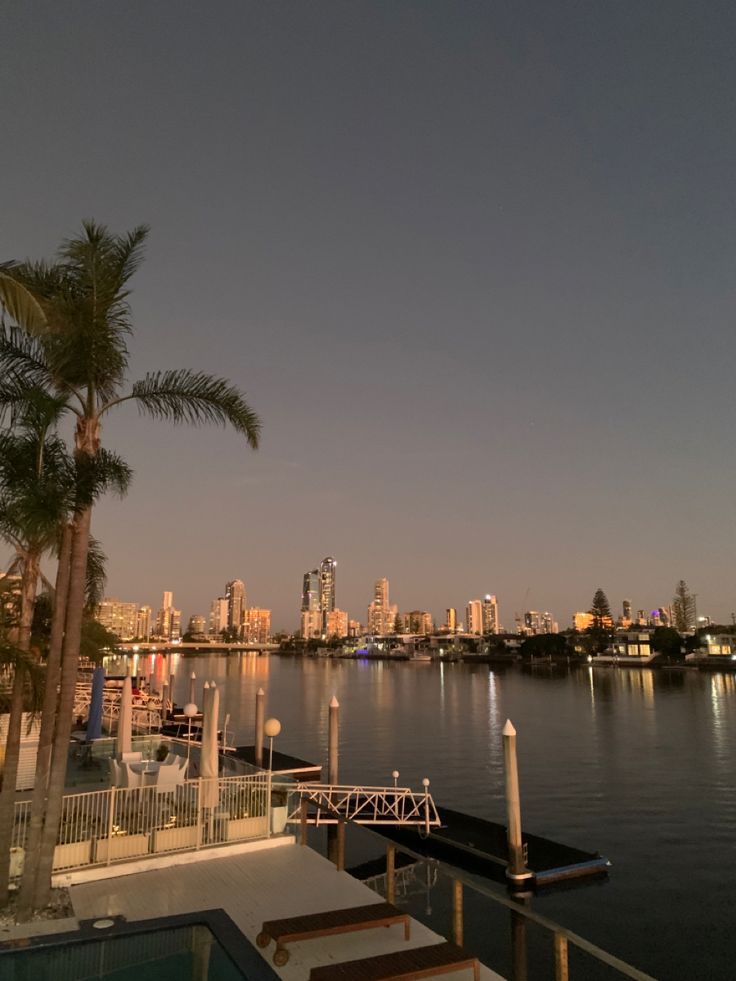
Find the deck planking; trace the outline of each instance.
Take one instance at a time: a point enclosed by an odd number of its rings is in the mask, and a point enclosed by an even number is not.
[[[253,944],[265,921],[384,901],[382,897],[307,847],[286,843],[270,849],[100,880],[70,887],[75,916],[80,920],[121,915],[132,921],[222,907]],[[343,934],[291,944],[289,963],[273,969],[285,981],[307,981],[312,967],[440,943],[444,939],[416,920],[411,920],[411,939],[405,942],[402,924],[353,934]],[[484,981],[502,981],[499,975],[481,965],[480,978]],[[468,972],[457,971],[443,976],[450,981],[467,981]],[[262,954],[272,966],[273,945]]]

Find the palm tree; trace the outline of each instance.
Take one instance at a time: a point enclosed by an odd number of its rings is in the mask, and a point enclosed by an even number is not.
[[[59,525],[68,508],[74,475],[73,464],[61,439],[48,429],[55,421],[56,405],[42,393],[29,391],[28,402],[14,430],[0,433],[0,537],[13,548],[15,555],[9,571],[20,576],[19,617],[14,639],[18,653],[27,656],[31,645],[31,629],[42,556],[56,545]],[[0,799],[0,905],[5,905],[8,897],[10,847],[13,827],[15,794],[29,662],[27,658],[19,661],[14,673]]]
[[[148,374],[124,393],[128,360],[127,338],[132,332],[128,284],[141,262],[148,229],[143,225],[124,235],[113,235],[106,227],[87,220],[80,235],[61,244],[56,263],[8,263],[0,267],[0,298],[11,316],[29,335],[0,344],[0,395],[0,407],[23,404],[24,391],[37,386],[54,393],[75,416],[74,453],[78,471],[83,475],[100,453],[102,417],[127,401],[134,401],[142,413],[178,424],[198,425],[205,422],[232,426],[254,450],[258,445],[260,421],[238,389],[228,382],[199,371],[171,369]],[[48,898],[54,847],[57,839],[63,793],[84,606],[84,588],[93,504],[84,496],[77,501],[73,514],[61,681],[42,842],[34,892],[34,906],[43,906]]]

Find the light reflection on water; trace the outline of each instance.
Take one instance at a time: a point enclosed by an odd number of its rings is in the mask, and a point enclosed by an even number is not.
[[[267,694],[267,714],[278,716],[284,728],[276,746],[297,756],[326,764],[328,702],[334,693],[341,703],[340,779],[358,783],[391,783],[391,770],[400,770],[400,782],[418,787],[426,774],[438,802],[501,822],[504,818],[501,730],[508,716],[517,727],[524,826],[531,830],[605,855],[614,862],[610,880],[603,885],[534,898],[535,907],[660,978],[731,977],[730,934],[736,902],[728,871],[736,859],[734,768],[736,761],[736,677],[685,671],[661,671],[584,667],[569,671],[551,668],[489,670],[485,665],[394,663],[242,656],[180,659],[175,694],[180,705],[187,699],[190,670],[196,670],[199,700],[204,679],[214,680],[223,688],[221,705],[236,743],[252,743],[255,692],[262,686]],[[709,937],[704,956],[702,937]]]

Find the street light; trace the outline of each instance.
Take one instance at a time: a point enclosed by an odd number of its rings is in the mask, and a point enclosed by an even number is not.
[[[191,730],[192,718],[198,714],[198,706],[191,701],[184,706],[183,711],[184,716],[187,718],[188,722],[187,758],[187,776],[189,776],[189,766],[191,742]]]
[[[269,771],[272,771],[273,739],[281,733],[281,724],[279,720],[275,718],[271,718],[266,721],[264,725],[264,733],[269,739]]]
[[[267,820],[268,836],[270,837],[273,822],[272,809],[273,804],[272,799],[272,768],[273,746],[273,739],[281,733],[281,724],[279,720],[275,718],[270,718],[264,724],[263,729],[264,735],[269,738],[269,759],[268,778],[267,793],[268,805]]]
[[[393,772],[392,770],[392,775],[394,782],[394,788],[398,787],[397,786],[397,782],[400,775],[398,770],[394,770]]]

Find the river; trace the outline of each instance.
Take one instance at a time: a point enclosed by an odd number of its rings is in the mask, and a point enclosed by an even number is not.
[[[187,700],[189,672],[196,671],[198,690],[205,679],[215,680],[221,689],[221,712],[230,714],[228,741],[252,744],[254,693],[262,686],[268,695],[267,712],[283,723],[276,747],[313,761],[326,763],[328,702],[334,693],[341,705],[340,782],[390,784],[392,770],[400,770],[400,783],[419,788],[426,775],[436,802],[497,821],[504,822],[502,728],[507,717],[517,727],[523,826],[529,831],[605,855],[613,863],[609,878],[602,882],[535,897],[531,907],[662,980],[736,977],[734,942],[730,939],[736,904],[731,875],[736,863],[736,675],[612,668],[490,668],[485,665],[359,661],[278,657],[213,657],[178,659],[175,697],[180,704]]]

